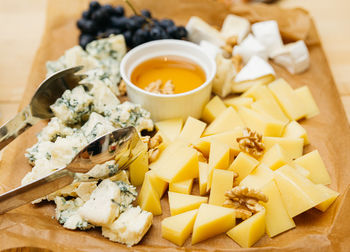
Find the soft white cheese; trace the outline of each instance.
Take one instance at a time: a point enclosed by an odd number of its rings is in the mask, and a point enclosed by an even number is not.
[[[216,94],[222,97],[224,97],[231,93],[231,88],[236,72],[234,65],[231,59],[227,59],[222,56],[222,54],[218,54],[216,58],[217,70],[217,71],[212,83],[213,87],[212,86],[212,91]]]
[[[94,83],[93,87],[90,92],[90,93],[93,97],[93,102],[94,108],[92,109],[98,113],[103,114],[110,113],[120,102],[118,99],[108,87],[101,81],[96,81],[96,83]]]
[[[90,198],[78,211],[81,216],[89,222],[93,224],[98,226],[111,224],[118,215],[117,209],[119,208],[116,203],[120,195],[120,190],[118,185],[114,182],[108,179],[105,179],[99,184],[95,190],[91,193]]]
[[[222,53],[222,50],[217,46],[205,40],[201,40],[199,46],[200,44],[201,49],[203,49],[203,50],[207,55],[215,60],[217,55]]]
[[[292,43],[286,45],[278,50],[274,51],[274,52],[271,56],[274,62],[285,67],[290,73],[295,74],[301,73],[308,69],[308,68],[310,64],[310,59],[308,49],[303,40],[299,40],[299,41]]]
[[[234,47],[233,52],[234,55],[239,55],[241,56],[244,63],[245,64],[247,63],[252,56],[258,56],[265,60],[269,59],[268,58],[268,52],[265,46],[258,41],[252,34],[249,34],[240,44]]]
[[[251,57],[247,64],[244,66],[236,76],[234,80],[236,82],[241,82],[249,80],[253,80],[267,75],[275,75],[275,72],[271,65],[268,62],[257,56],[252,56],[254,57]]]
[[[225,44],[225,40],[221,33],[213,27],[200,18],[196,16],[192,16],[189,20],[186,26],[186,28],[188,32],[188,39],[193,42],[198,44],[203,40],[205,40],[219,47],[224,46]]]
[[[136,207],[132,207],[128,208],[125,212],[121,214],[119,218],[115,221],[111,225],[102,227],[102,235],[108,238],[113,241],[125,244],[129,246],[133,246],[139,242],[149,229],[152,223],[153,217],[152,213],[143,210],[138,206]]]
[[[266,21],[254,23],[252,26],[252,31],[255,37],[261,44],[265,46],[270,57],[274,51],[279,49],[283,47],[283,44],[281,36],[279,31],[278,24],[275,20],[269,20],[271,21]]]
[[[226,39],[233,36],[236,36],[237,38],[238,43],[241,43],[243,40],[248,34],[250,30],[250,25],[249,21],[245,18],[236,15],[230,14],[228,15],[227,15],[224,21],[222,26],[221,31],[222,36],[226,38]]]
[[[81,127],[81,130],[83,134],[86,138],[88,142],[90,142],[99,137],[116,129],[109,120],[97,113],[93,112],[90,116],[88,121]]]

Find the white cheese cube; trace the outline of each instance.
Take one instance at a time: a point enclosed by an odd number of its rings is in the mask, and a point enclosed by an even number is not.
[[[117,220],[112,224],[110,226],[106,226],[102,227],[102,235],[106,237],[115,242],[126,244],[128,246],[132,246],[138,243],[146,233],[149,229],[152,224],[153,217],[152,213],[143,210],[138,206],[136,207],[132,207],[128,208],[125,212],[121,214]]]
[[[268,52],[265,46],[258,41],[253,35],[249,34],[240,44],[235,46],[233,49],[233,54],[235,55],[239,55],[241,56],[244,63],[245,64],[247,63],[252,56],[258,56],[265,60],[269,59],[268,58]]]
[[[81,130],[83,134],[87,139],[88,143],[99,137],[116,129],[109,120],[97,113],[93,112],[90,116],[88,121],[81,127]]]
[[[299,41],[285,45],[285,46],[273,52],[271,56],[274,62],[285,67],[290,73],[295,74],[301,73],[308,69],[310,62],[308,49],[303,40],[299,40]]]
[[[199,45],[207,55],[215,60],[217,55],[220,54],[221,54],[222,50],[220,48],[213,44],[205,40],[201,40]]]
[[[232,85],[236,72],[234,65],[231,59],[227,59],[222,56],[222,54],[218,54],[216,58],[217,70],[216,74],[213,80],[212,87],[212,91],[216,94],[222,97],[224,97],[230,94],[231,93]]]
[[[275,20],[269,20],[271,21],[266,21],[254,23],[252,26],[252,31],[255,37],[261,44],[265,46],[267,50],[269,55],[271,55],[274,51],[283,47],[283,44],[281,36],[279,31],[278,24]]]
[[[228,15],[227,15],[224,21],[221,29],[221,33],[226,39],[233,36],[237,36],[237,40],[240,44],[243,40],[248,34],[250,30],[250,25],[249,21],[245,18],[236,15],[230,14]]]
[[[217,30],[208,24],[203,20],[200,18],[196,16],[192,16],[189,20],[186,26],[186,28],[188,32],[188,39],[193,42],[199,44],[201,40],[205,40],[219,47],[224,46],[225,44],[225,40],[221,33]]]
[[[104,179],[92,193],[89,200],[85,202],[85,204],[77,211],[81,216],[89,222],[93,224],[98,226],[111,224],[118,215],[118,205],[115,203],[120,196],[120,190],[118,185],[114,182],[108,179]]]

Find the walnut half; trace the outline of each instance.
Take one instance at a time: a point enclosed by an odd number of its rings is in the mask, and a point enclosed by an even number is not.
[[[238,143],[241,150],[257,158],[261,157],[264,153],[265,147],[262,141],[262,135],[246,127],[243,131],[243,135],[242,137],[238,137],[236,140]]]

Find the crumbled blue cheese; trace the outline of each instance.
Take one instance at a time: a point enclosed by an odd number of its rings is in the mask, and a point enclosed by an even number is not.
[[[63,197],[57,197],[55,198],[56,208],[56,218],[65,228],[74,230],[75,229],[87,230],[93,227],[93,225],[92,225],[80,215],[78,214],[78,210],[79,210],[82,205],[83,207],[84,202],[82,199],[78,198],[67,200]]]
[[[93,112],[92,112],[88,121],[81,127],[81,131],[86,138],[88,142],[90,142],[99,137],[112,131],[116,129],[109,120],[97,113]]]
[[[53,143],[49,141],[44,141],[36,143],[34,146],[33,146],[27,149],[26,150],[25,157],[27,157],[29,162],[31,165],[35,165],[36,161],[40,159],[44,159],[51,160],[52,156],[51,157],[51,152],[54,147],[54,143]]]
[[[108,179],[102,181],[92,193],[89,200],[85,202],[85,204],[81,207],[80,207],[78,211],[81,216],[92,224],[100,226],[103,225],[107,225],[113,222],[115,218],[119,216],[118,212],[119,206],[115,203],[120,197],[121,192],[119,186],[115,183]]]
[[[114,176],[119,170],[119,165],[115,163],[117,162],[115,160],[111,160],[102,164],[98,164],[93,167],[90,171],[84,174],[82,173],[77,173],[76,175],[76,179],[81,181],[85,181],[95,179],[103,179]]]
[[[111,91],[107,86],[99,81],[95,83],[93,87],[89,93],[93,96],[93,106],[94,104],[93,110],[101,114],[112,113],[109,111],[112,111],[120,102],[118,99]]]
[[[50,106],[51,109],[56,117],[66,124],[72,125],[84,121],[84,119],[88,117],[91,112],[91,106],[93,101],[93,97],[88,94],[84,89],[83,86],[78,86],[71,90],[66,90],[63,94],[61,98],[58,98],[54,104]]]
[[[75,132],[76,132],[76,129],[65,126],[62,121],[56,117],[53,117],[45,128],[44,127],[40,133],[39,133],[37,137],[39,141],[49,141],[54,142],[57,138],[58,136],[63,137],[65,137],[71,135]]]
[[[150,113],[146,110],[142,108],[140,104],[134,104],[130,102],[124,102],[116,107],[111,113],[106,115],[109,119],[117,127],[121,127],[134,126],[139,132],[145,130],[152,131],[154,126],[153,122],[150,117]]]
[[[120,215],[118,219],[108,226],[102,226],[102,235],[108,238],[112,241],[122,243],[128,246],[132,246],[138,243],[150,228],[152,224],[153,217],[152,213],[143,210],[138,206],[136,207],[129,207],[125,212]]]
[[[124,212],[136,199],[137,195],[136,188],[133,186],[129,184],[122,181],[115,181],[114,183],[119,187],[120,191],[120,197],[114,201],[119,206],[120,210],[120,212]]]

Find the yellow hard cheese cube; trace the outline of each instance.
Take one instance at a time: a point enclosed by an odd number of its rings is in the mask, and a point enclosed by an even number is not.
[[[237,112],[231,107],[229,107],[219,115],[206,129],[203,134],[203,136],[206,136],[220,133],[232,130],[233,129],[238,126],[244,126],[244,124],[242,120],[239,116]]]
[[[275,144],[279,144],[280,146],[284,151],[284,153],[288,161],[292,161],[292,160],[302,156],[303,152],[304,140],[301,138],[280,137],[279,137],[263,137],[263,142],[267,151],[272,148]]]
[[[339,195],[339,193],[321,184],[318,184],[316,185],[320,191],[326,195],[326,200],[317,205],[316,208],[321,211],[324,212],[328,209],[330,205],[334,202]]]
[[[203,122],[192,117],[188,117],[182,130],[179,136],[178,135],[178,139],[186,143],[190,143],[200,138],[206,126],[206,123]]]
[[[256,159],[247,154],[243,152],[240,152],[236,158],[234,160],[228,169],[228,170],[233,171],[238,174],[238,176],[235,181],[238,184],[247,176],[252,172],[259,163]]]
[[[260,99],[255,102],[251,104],[251,108],[256,112],[268,115],[274,118],[279,121],[283,122],[285,124],[289,123],[289,119],[284,113],[275,99],[272,97],[271,99],[263,98],[265,99]]]
[[[184,143],[175,141],[164,150],[156,161],[150,164],[150,168],[154,171],[157,176],[168,183],[173,182],[183,181],[188,179],[197,178],[198,176],[198,156],[197,151],[191,148],[186,146]]]
[[[307,114],[305,109],[301,100],[291,87],[286,81],[282,79],[278,79],[268,85],[268,87],[271,91],[278,102],[289,119],[294,120],[298,120],[304,117],[306,117]]]
[[[132,162],[129,166],[129,170],[130,182],[135,186],[141,186],[144,180],[145,174],[148,170],[149,169],[148,164],[148,153],[147,151],[143,151],[136,160]]]
[[[295,224],[292,218],[288,214],[283,202],[279,191],[273,179],[262,188],[262,192],[268,197],[268,201],[266,203],[262,202],[262,204],[265,208],[266,212],[266,233],[271,237],[275,236],[283,232],[295,227]]]
[[[174,216],[168,217],[162,220],[161,225],[161,227],[162,237],[170,241],[179,246],[182,246],[186,240],[190,235],[193,229],[194,223],[198,212],[198,208],[194,210],[185,212]]]
[[[306,130],[297,122],[295,121],[291,121],[286,127],[284,130],[283,137],[298,138],[303,138],[304,140],[304,145],[310,144],[309,143],[309,142]]]
[[[204,195],[207,194],[207,187],[208,171],[209,171],[208,164],[203,162],[199,162],[199,191],[200,195]]]
[[[301,166],[295,163],[290,163],[289,165],[292,167],[302,175],[307,178],[310,179],[310,171],[309,171]]]
[[[193,143],[194,147],[201,152],[205,156],[209,157],[210,146],[211,142],[216,141],[229,145],[230,149],[232,155],[236,155],[241,151],[237,142],[236,139],[243,136],[243,128],[241,127],[237,127],[229,131],[225,132],[203,137],[199,139]]]
[[[311,208],[319,204],[327,199],[327,195],[323,193],[317,188],[315,184],[288,165],[286,165],[275,171],[275,179],[283,200],[285,206],[287,210],[290,217],[294,217],[299,214],[306,211]]]
[[[319,114],[320,112],[318,107],[308,87],[306,86],[304,86],[294,90],[300,100],[302,101],[303,107],[305,109],[306,113],[306,118],[310,118],[315,116]]]
[[[150,171],[146,172],[144,181],[145,180],[149,180],[152,186],[159,196],[159,198],[163,198],[162,197],[168,186],[168,183],[165,181],[161,179],[157,176],[156,175],[151,169]]]
[[[323,161],[318,151],[319,150],[315,150],[311,152],[306,154],[301,157],[297,158],[294,162],[295,163],[306,169],[310,172],[309,179],[315,183],[317,184],[321,184],[326,185],[331,183],[331,179]]]
[[[227,98],[222,101],[226,104],[225,105],[233,107],[235,109],[237,109],[243,106],[244,107],[248,107],[249,109],[251,105],[254,101],[253,98],[249,97],[244,97],[238,96],[240,97]]]
[[[258,241],[265,233],[265,212],[264,210],[262,211],[257,213],[250,217],[231,229],[226,234],[243,248],[246,248],[250,247]]]
[[[174,182],[169,184],[169,191],[174,192],[182,193],[186,194],[190,194],[191,192],[193,183],[193,179],[189,179],[187,180],[178,182]]]
[[[211,144],[210,152],[209,157],[209,167],[207,185],[207,192],[211,188],[212,178],[213,173],[214,169],[227,169],[229,164],[230,154],[230,150],[228,145],[221,143],[217,141],[213,141]]]
[[[192,244],[195,244],[199,242],[215,236],[221,233],[224,233],[235,225],[235,213],[234,209],[228,208],[212,205],[206,204],[202,204],[199,209],[195,222],[193,230],[192,239]]]
[[[208,199],[207,197],[197,196],[191,195],[172,192],[168,192],[168,194],[169,206],[171,215],[175,215],[188,211],[199,208],[201,204],[206,203],[207,203]]]
[[[258,85],[265,85],[275,80],[275,76],[272,75],[272,74],[268,74],[270,75],[263,76],[253,80],[248,80],[240,82],[234,82],[232,86],[232,91],[235,93],[240,93],[246,91],[253,86]]]
[[[138,196],[137,201],[138,205],[144,210],[150,212],[154,215],[160,215],[162,214],[162,210],[160,202],[160,198],[159,195],[152,186],[149,179],[145,179],[142,186]]]
[[[263,114],[247,108],[244,107],[240,107],[238,111],[239,114],[242,119],[247,127],[260,133],[266,136],[274,136],[278,137],[282,135],[285,125],[285,123],[281,122],[267,114]]]
[[[176,119],[172,119],[156,122],[155,124],[156,128],[164,134],[170,141],[174,141],[181,131],[183,123],[183,119],[181,118],[174,118]]]
[[[210,100],[206,105],[203,110],[201,118],[204,121],[208,123],[210,123],[221,113],[226,109],[226,107],[222,100],[217,96],[216,96]]]
[[[266,151],[260,161],[263,164],[267,165],[271,170],[275,170],[288,163],[289,160],[287,159],[283,149],[281,148],[279,144],[274,144],[270,149]]]
[[[240,183],[241,186],[246,186],[250,188],[254,188],[259,189],[261,188],[268,183],[274,178],[274,174],[273,171],[263,164],[260,164],[259,166],[254,169],[248,176],[243,179]]]
[[[209,204],[215,205],[222,206],[226,198],[225,196],[225,192],[231,189],[232,189],[233,185],[234,173],[231,171],[216,169],[215,169],[213,173],[212,184],[209,199]]]

